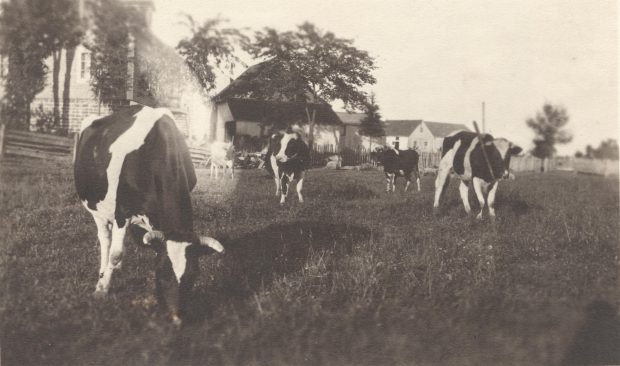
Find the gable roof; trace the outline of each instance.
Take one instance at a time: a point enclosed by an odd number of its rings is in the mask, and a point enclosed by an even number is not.
[[[360,113],[352,112],[354,113],[346,112],[336,112],[337,115],[344,125],[360,125],[362,120],[366,115],[365,113]]]
[[[422,120],[387,120],[385,127],[385,132],[386,136],[409,136],[422,122]]]
[[[339,125],[342,123],[329,104],[321,104],[297,102],[267,101],[254,99],[240,98],[228,98],[226,101],[229,107],[234,120],[239,121],[245,121],[290,124],[296,122],[306,123],[309,120],[306,112],[306,106],[311,114],[316,109],[315,120],[315,124],[326,125]]]
[[[471,131],[466,125],[462,124],[447,123],[437,122],[433,122],[423,121],[427,126],[429,130],[433,135],[435,137],[445,137],[451,133],[458,130]]]
[[[269,65],[267,61],[264,61],[257,64],[250,66],[235,79],[232,81],[211,99],[216,102],[221,102],[231,97],[246,94],[251,88],[252,81],[266,69]]]

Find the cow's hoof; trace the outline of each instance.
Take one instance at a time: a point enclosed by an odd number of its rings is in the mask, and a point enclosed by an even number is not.
[[[108,292],[104,290],[98,290],[100,289],[93,291],[93,298],[97,300],[101,300],[106,298],[108,294]]]
[[[433,207],[433,208],[432,212],[435,217],[436,217],[440,216],[441,212],[439,208],[437,207]]]

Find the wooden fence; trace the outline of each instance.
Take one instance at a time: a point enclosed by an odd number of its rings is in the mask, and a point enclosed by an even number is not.
[[[0,157],[5,156],[71,161],[77,141],[76,135],[65,137],[32,132],[6,129],[0,123]],[[558,157],[551,159],[546,159],[542,164],[545,171],[561,170],[581,173],[602,175],[607,176],[619,174],[620,166],[617,161],[564,157]],[[311,151],[310,157],[312,167],[319,167],[325,166],[330,156],[339,155],[343,166],[357,166],[366,164],[374,166],[378,164],[373,153],[364,148],[339,150],[333,145],[315,145]],[[510,167],[513,172],[541,171],[541,159],[530,156],[512,157]],[[433,172],[437,169],[441,157],[439,153],[429,152],[420,152],[419,168],[423,173]],[[191,158],[195,165],[205,165],[210,154],[208,149],[201,147],[189,147]]]
[[[40,159],[67,160],[71,160],[75,141],[73,136],[69,137],[58,136],[25,131],[6,129],[0,136],[2,149],[0,153],[0,156],[22,157]]]

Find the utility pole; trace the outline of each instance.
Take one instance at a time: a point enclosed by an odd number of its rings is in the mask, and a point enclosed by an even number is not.
[[[483,100],[482,105],[482,133],[486,133],[485,115],[485,103]]]

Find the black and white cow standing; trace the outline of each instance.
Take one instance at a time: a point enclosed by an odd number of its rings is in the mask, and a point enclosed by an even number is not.
[[[156,251],[156,288],[158,299],[168,308],[175,323],[180,322],[188,296],[198,272],[198,256],[213,251],[222,252],[223,246],[215,239],[197,235],[193,229],[193,219],[190,192],[196,184],[196,177],[189,152],[183,137],[176,126],[171,113],[165,109],[133,106],[99,119],[89,119],[83,125],[78,144],[74,168],[75,183],[78,195],[83,204],[92,215],[97,226],[101,252],[99,276],[95,291],[97,298],[108,294],[112,273],[121,267],[123,252],[123,241],[128,227],[142,242]]]
[[[386,179],[386,192],[395,191],[395,178],[403,176],[406,180],[405,190],[406,192],[411,183],[411,175],[413,174],[416,180],[418,192],[420,189],[420,179],[418,163],[419,163],[419,154],[414,150],[398,150],[391,148],[387,148],[380,152],[379,153],[379,160],[383,166]]]
[[[300,132],[289,130],[285,131],[280,131],[272,134],[270,139],[266,157],[265,166],[275,180],[276,188],[276,196],[281,195],[280,204],[284,204],[288,193],[289,184],[296,179],[298,184],[296,188],[300,202],[304,202],[302,191],[305,172],[309,165],[310,159],[310,152],[308,146],[304,141]]]
[[[447,185],[451,169],[461,180],[459,190],[467,214],[472,211],[468,201],[469,183],[471,181],[480,204],[481,210],[476,218],[481,219],[485,204],[488,203],[490,218],[495,219],[494,205],[499,179],[508,177],[510,160],[511,156],[519,154],[523,149],[502,138],[494,139],[491,135],[487,134],[482,135],[485,150],[489,161],[487,161],[476,133],[467,131],[457,131],[444,138],[442,149],[442,155],[435,183],[434,209],[438,209],[441,196]]]

